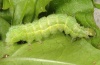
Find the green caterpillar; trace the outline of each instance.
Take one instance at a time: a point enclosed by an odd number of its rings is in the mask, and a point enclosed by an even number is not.
[[[67,34],[71,34],[69,35],[73,38],[79,37],[80,38],[84,37],[85,38],[89,38],[89,36],[94,36],[95,34],[94,30],[93,30],[89,28],[85,28],[79,25],[74,17],[68,16],[65,14],[53,14],[51,15],[50,15],[46,17],[44,17],[38,20],[33,22],[33,23],[26,24],[24,25],[25,24],[21,25],[13,26],[9,29],[9,31],[6,36],[6,42],[12,44],[21,40],[28,41],[26,42],[30,43],[34,40],[39,41],[41,41],[41,39],[47,37],[51,34],[54,34],[58,31],[62,31],[60,32],[64,31],[66,35]]]

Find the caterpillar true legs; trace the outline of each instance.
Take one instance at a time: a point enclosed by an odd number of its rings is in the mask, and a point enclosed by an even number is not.
[[[95,34],[94,30],[93,30],[89,28],[85,28],[79,25],[74,17],[68,16],[65,14],[53,14],[51,15],[50,15],[46,17],[44,17],[38,20],[33,22],[33,23],[26,24],[24,25],[25,24],[14,26],[12,26],[9,30],[9,31],[6,36],[6,42],[10,44],[12,44],[21,40],[24,40],[28,42],[29,43],[31,43],[33,40],[40,41],[42,38],[47,37],[51,34],[55,34],[58,30],[62,32],[63,30],[65,33],[66,34],[70,34],[72,38],[76,38],[77,37],[84,38],[82,37],[87,38],[90,36],[94,36]]]

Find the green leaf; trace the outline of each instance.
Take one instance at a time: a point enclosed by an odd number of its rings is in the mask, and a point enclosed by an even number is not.
[[[10,13],[9,10],[4,10],[0,11],[0,17],[1,17],[6,20],[7,20],[7,22],[11,24],[11,20],[12,18]]]
[[[93,5],[91,0],[61,0],[63,1],[58,0],[54,0],[50,3],[49,7],[49,11],[53,10],[54,11],[57,13],[65,13],[70,15],[74,15],[78,12],[90,11],[93,10]]]
[[[3,0],[3,5],[2,9],[5,10],[9,8],[10,6],[9,0]]]
[[[6,46],[4,42],[0,42],[0,65],[100,65],[100,57],[99,59],[100,54],[100,50],[96,48],[100,48],[100,30],[96,25],[93,18],[93,9],[94,9],[93,5],[92,0],[54,0],[48,5],[50,6],[48,9],[47,13],[63,13],[76,17],[77,20],[82,26],[87,27],[93,28],[96,32],[97,33],[95,37],[85,40],[84,38],[82,39],[78,39],[75,41],[73,41],[71,37],[69,35],[65,36],[63,33],[59,33],[52,35],[49,37],[44,39],[40,42],[33,41],[33,43],[29,44],[18,44],[16,43],[12,46]],[[10,12],[10,15],[12,15],[13,23],[13,25],[21,24],[22,22],[27,23],[29,19],[29,21],[34,19],[34,16],[36,20],[39,14],[40,13],[46,11],[45,8],[45,6],[52,0],[36,0],[38,1],[31,0],[9,0],[10,4],[10,8],[6,6],[5,5],[5,9],[9,8]],[[31,5],[34,5],[34,9],[31,10]],[[4,31],[7,27],[3,27]],[[27,1],[29,1],[30,4],[28,5]],[[34,1],[34,4],[32,4],[30,3]],[[8,5],[7,2],[6,4]],[[2,25],[4,22],[1,24]],[[27,8],[28,7],[30,8]],[[5,13],[4,14],[5,16]],[[95,46],[97,47],[94,47]]]
[[[91,27],[95,26],[96,28],[96,25],[93,18],[93,14],[94,8],[91,0],[73,0],[75,1],[71,0],[69,0],[65,1],[67,0],[62,0],[62,2],[59,1],[61,0],[57,1],[59,0],[53,0],[50,4],[50,9],[55,11],[57,13],[62,13],[70,15],[76,17],[76,18],[80,24],[86,26],[84,27],[89,27],[93,26]]]
[[[98,0],[93,0],[94,5],[95,7],[100,9],[100,1]]]
[[[90,12],[86,13],[80,13],[76,14],[76,18],[80,23],[86,27],[90,27],[94,29],[96,33],[96,36],[92,38],[91,43],[96,47],[100,49],[100,48],[99,44],[100,45],[99,41],[100,43],[99,37],[100,39],[100,30],[97,26],[94,20],[93,16],[93,12]],[[88,41],[90,41],[89,39]]]
[[[93,18],[93,14],[94,8],[91,0],[69,0],[65,1],[67,0],[62,0],[62,2],[59,1],[61,0],[57,1],[59,0],[53,0],[50,4],[50,9],[53,10],[57,13],[62,13],[70,15],[76,17],[76,18],[80,24],[85,26],[86,27],[91,27],[95,26],[96,28],[96,25]]]
[[[21,44],[23,45],[18,44],[14,44],[14,45],[9,47],[9,49],[7,46],[8,53],[6,53],[6,54],[10,55],[6,58],[1,59],[0,64],[3,65],[14,65],[12,64],[19,65],[25,64],[28,65],[92,65],[99,62],[100,58],[99,59],[100,54],[100,50],[99,50],[94,47],[89,43],[85,40],[84,39],[80,39],[77,41],[72,41],[72,39],[68,35],[66,36],[62,33],[57,33],[56,35],[52,35],[48,38],[45,39],[41,41],[42,43],[34,41],[31,45],[26,43],[27,44]],[[9,52],[10,50],[10,54]]]
[[[39,14],[42,12],[46,12],[45,8],[47,4],[49,4],[50,1],[53,1],[51,0],[37,0],[36,4],[35,15],[36,20],[37,19]]]
[[[9,0],[10,4],[10,11],[12,15],[13,20],[12,21],[12,25],[22,24],[22,23],[24,16],[32,16],[29,18],[29,22],[31,22],[33,16],[35,3],[37,1],[33,0],[25,0],[27,1],[21,0]]]
[[[0,40],[3,40],[4,41],[6,37],[6,34],[10,26],[10,24],[2,18],[0,16],[0,35],[1,39]]]
[[[2,0],[0,0],[0,9],[2,9]]]
[[[3,9],[9,9],[10,13],[12,17],[11,20],[12,18],[12,25],[18,25],[19,24],[32,22],[34,19],[34,18],[37,19],[39,14],[39,13],[47,11],[45,10],[45,6],[52,0],[43,0],[45,1],[41,0],[25,0],[27,1],[23,0],[4,0],[3,3]]]
[[[3,47],[5,47],[3,42],[0,41],[0,58],[2,58],[5,53],[4,54],[5,50],[4,52],[5,48]]]
[[[59,0],[54,0],[50,3],[49,7],[50,6],[48,11],[52,11],[53,13],[53,11],[57,13],[62,13],[70,15],[76,18],[79,24],[80,24],[85,27],[89,27],[94,29],[96,32],[96,36],[91,40],[87,40],[90,42],[95,46],[98,48],[99,48],[100,42],[99,44],[100,40],[99,41],[100,37],[100,30],[97,26],[94,20],[93,14],[94,10],[94,6],[93,5],[92,0],[66,0],[68,1],[64,0],[60,1],[61,0],[57,1]]]

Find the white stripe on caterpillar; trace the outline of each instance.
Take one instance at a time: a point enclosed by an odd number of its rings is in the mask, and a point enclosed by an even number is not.
[[[44,17],[38,20],[33,22],[34,23],[24,24],[26,25],[22,24],[23,25],[12,26],[9,30],[9,31],[6,36],[6,41],[7,43],[12,44],[21,40],[28,41],[26,42],[31,43],[33,40],[40,41],[43,37],[47,37],[51,34],[55,34],[58,30],[62,32],[63,30],[65,33],[66,34],[70,34],[72,38],[76,38],[77,37],[84,38],[82,37],[87,38],[90,36],[94,36],[95,34],[94,30],[93,30],[89,28],[85,28],[79,25],[74,17],[68,16],[65,14],[53,14],[51,15],[47,16],[49,17]]]

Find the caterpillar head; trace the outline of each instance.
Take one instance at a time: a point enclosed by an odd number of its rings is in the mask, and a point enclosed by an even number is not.
[[[86,28],[86,32],[88,36],[95,36],[96,34],[96,33],[93,29],[89,28]]]

